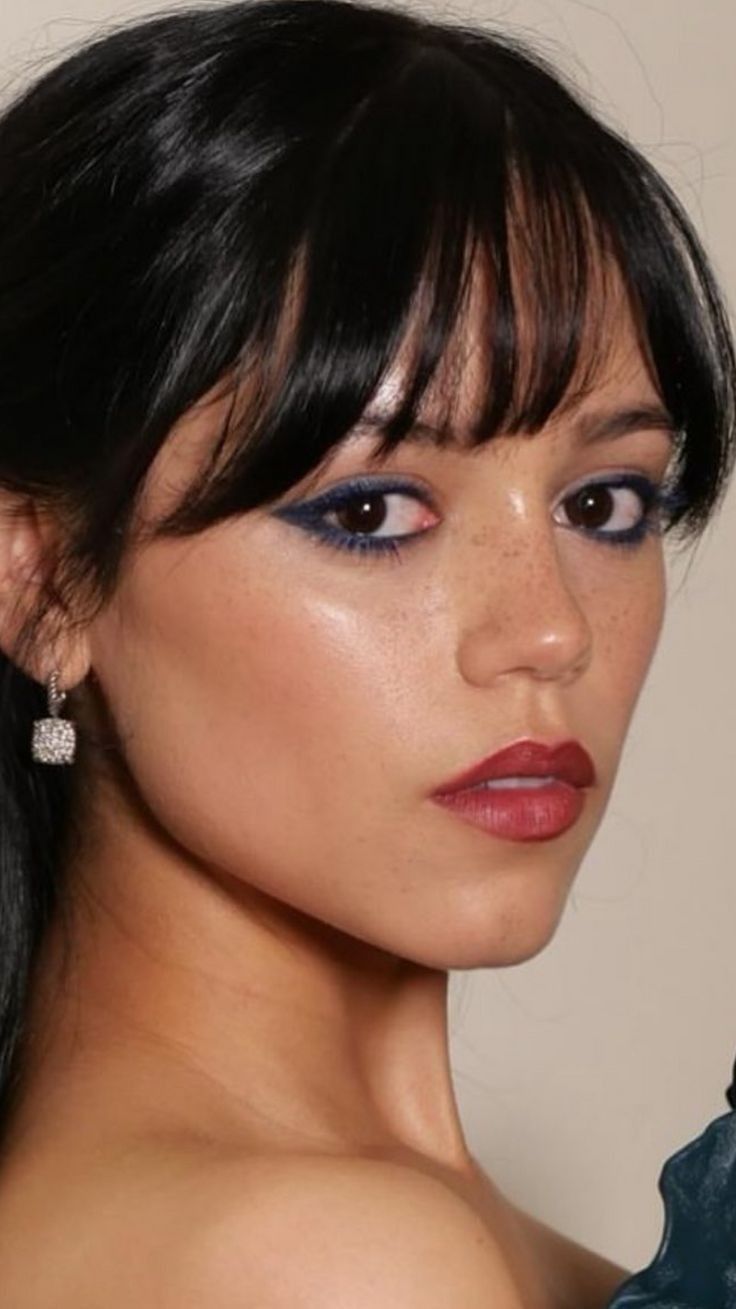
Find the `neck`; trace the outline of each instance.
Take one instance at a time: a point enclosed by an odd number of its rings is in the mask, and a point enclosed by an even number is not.
[[[65,936],[55,923],[41,953],[32,996],[34,1040],[28,1053],[28,1092],[74,1084],[75,1076],[119,1078],[125,1068],[126,1105],[143,1104],[149,1120],[159,1114],[162,1129],[188,1120],[211,1134],[222,1131],[275,1148],[418,1153],[443,1166],[463,1169],[472,1165],[463,1136],[451,1078],[447,1023],[447,973],[405,961],[307,917],[254,890],[245,880],[213,872],[166,843],[144,823],[102,823],[68,869],[69,909]],[[131,1088],[139,1069],[145,1089],[138,1103]]]

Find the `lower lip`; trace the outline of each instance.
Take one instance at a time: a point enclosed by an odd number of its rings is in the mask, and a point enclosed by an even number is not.
[[[552,840],[568,830],[580,819],[585,803],[585,792],[562,781],[542,782],[539,787],[518,789],[501,787],[468,789],[450,794],[433,796],[435,802],[454,813],[459,817],[496,837],[516,842],[530,842]]]

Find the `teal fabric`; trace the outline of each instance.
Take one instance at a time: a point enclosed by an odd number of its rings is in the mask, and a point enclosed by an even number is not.
[[[649,1267],[628,1279],[610,1301],[608,1309],[736,1309],[736,1112],[732,1111],[715,1120],[699,1137],[675,1154],[664,1166],[659,1185],[665,1208],[665,1229],[659,1250]]]

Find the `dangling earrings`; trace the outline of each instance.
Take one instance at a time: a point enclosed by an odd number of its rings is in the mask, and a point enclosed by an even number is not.
[[[67,692],[59,690],[59,673],[55,671],[50,676],[48,687],[49,717],[37,720],[33,723],[32,756],[35,762],[49,764],[70,764],[74,761],[76,742],[76,727],[73,721],[60,717],[60,710],[67,697]]]

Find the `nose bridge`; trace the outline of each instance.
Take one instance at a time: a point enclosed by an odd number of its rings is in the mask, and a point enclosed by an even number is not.
[[[562,679],[577,675],[590,661],[592,635],[586,612],[566,570],[552,522],[546,514],[545,521],[533,524],[524,512],[511,513],[501,540],[494,533],[478,534],[472,544],[477,553],[459,652],[459,665],[467,681],[482,682],[509,672],[523,672],[544,679]]]

